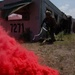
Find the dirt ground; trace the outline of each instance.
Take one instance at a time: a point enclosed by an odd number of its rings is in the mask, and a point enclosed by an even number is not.
[[[43,65],[45,65],[53,68],[58,70],[60,73],[60,75],[75,75],[75,43],[74,39],[72,40],[70,40],[69,37],[67,41],[57,41],[53,44],[46,44],[42,45],[38,42],[34,43],[25,43],[21,44],[21,45],[29,50],[34,51],[34,52],[39,58],[40,63]]]

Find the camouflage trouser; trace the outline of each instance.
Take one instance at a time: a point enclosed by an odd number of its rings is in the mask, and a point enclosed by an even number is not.
[[[50,37],[52,41],[55,41],[54,32],[54,28],[48,28],[50,27],[47,28],[48,32],[47,35],[48,33],[48,37]]]

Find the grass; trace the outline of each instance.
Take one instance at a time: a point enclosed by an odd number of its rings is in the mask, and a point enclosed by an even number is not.
[[[28,50],[31,50],[35,52],[35,54],[39,56],[40,58],[40,63],[43,64],[44,64],[50,67],[57,69],[60,73],[60,75],[75,75],[75,34],[66,34],[68,35],[63,35],[62,37],[63,41],[59,40],[60,41],[55,41],[54,44],[49,45],[51,44],[49,44],[41,45],[41,47],[39,42],[33,43],[21,44],[24,46],[28,48]],[[62,34],[63,33],[59,34],[56,38],[60,38],[60,37]]]
[[[58,35],[57,34],[56,40],[57,38],[60,39],[55,42],[55,46],[56,44],[61,45],[61,44],[64,45],[70,45],[70,44],[75,42],[75,34],[70,34],[62,35],[62,33]]]

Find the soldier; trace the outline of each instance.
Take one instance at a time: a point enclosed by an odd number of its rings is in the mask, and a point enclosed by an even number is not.
[[[51,12],[47,10],[45,14],[46,14],[46,16],[43,21],[41,25],[41,28],[45,22],[46,26],[46,28],[48,32],[51,39],[49,42],[53,43],[55,40],[54,34],[56,22],[54,18],[52,17]]]

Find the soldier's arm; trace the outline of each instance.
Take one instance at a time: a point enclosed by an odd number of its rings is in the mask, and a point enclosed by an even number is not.
[[[42,27],[45,22],[45,18],[42,22],[41,27]]]

